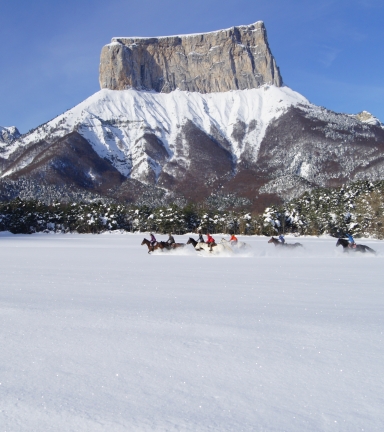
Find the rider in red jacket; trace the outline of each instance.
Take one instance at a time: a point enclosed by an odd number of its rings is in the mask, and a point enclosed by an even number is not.
[[[229,242],[235,244],[239,241],[238,240],[234,233],[232,233]]]
[[[208,233],[207,234],[207,242],[206,242],[209,246],[210,247],[210,251],[212,251],[212,247],[216,245],[214,238]]]

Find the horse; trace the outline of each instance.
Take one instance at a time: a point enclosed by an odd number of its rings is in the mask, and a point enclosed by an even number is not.
[[[271,238],[268,242],[268,243],[272,243],[276,246],[292,248],[300,247],[304,247],[303,246],[302,244],[297,242],[292,244],[288,243],[285,243],[279,242],[279,240],[273,237],[271,237]]]
[[[192,238],[188,238],[187,244],[192,244],[196,251],[202,251],[213,252],[214,254],[219,253],[224,251],[228,251],[233,252],[233,250],[227,246],[223,244],[218,244],[214,243],[210,245],[206,243],[198,242]]]
[[[157,249],[163,250],[165,246],[164,247],[164,242],[158,242],[154,245],[152,245],[150,241],[148,239],[144,238],[141,244],[142,245],[146,244],[148,248],[148,255],[151,251],[152,252]]]
[[[352,251],[356,252],[360,252],[364,253],[368,251],[369,252],[375,254],[376,254],[376,251],[369,247],[365,245],[357,244],[356,247],[349,247],[349,243],[347,239],[339,238],[336,244],[336,248],[337,247],[341,245],[343,248],[343,252],[348,252],[348,253]]]
[[[198,242],[191,237],[190,237],[187,242],[187,246],[188,244],[192,244],[192,245],[195,249],[199,251],[201,250],[205,250],[204,246],[208,244],[204,243]],[[198,244],[199,246],[197,249]]]
[[[181,243],[174,243],[170,245],[172,249],[176,249],[182,247],[183,247],[187,244]]]
[[[162,241],[158,241],[157,244],[160,246],[158,246],[161,250],[165,249],[169,250],[171,249],[171,245],[166,242]]]
[[[183,243],[174,243],[170,244],[166,242],[160,241],[162,242],[158,242],[161,244],[162,248],[169,250],[177,249],[178,248],[183,247],[186,245]]]
[[[251,246],[248,244],[244,242],[239,241],[235,242],[231,242],[224,238],[223,237],[220,243],[230,248],[234,251],[236,250],[238,251],[242,251],[247,249],[251,249]]]

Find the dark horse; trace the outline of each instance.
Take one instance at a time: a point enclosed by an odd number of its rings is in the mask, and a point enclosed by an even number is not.
[[[358,244],[355,248],[349,247],[349,243],[347,239],[339,238],[336,244],[337,248],[340,244],[343,248],[343,251],[346,252],[352,252],[350,251],[356,252],[360,252],[364,253],[368,251],[369,252],[376,254],[376,251],[375,251],[371,248],[365,245]]]
[[[153,245],[151,243],[148,239],[144,238],[141,244],[142,245],[146,244],[148,248],[148,253],[152,252],[157,249],[159,249],[162,251],[166,246],[165,247],[165,242],[158,242]]]
[[[299,247],[303,247],[303,245],[302,244],[297,242],[292,244],[279,242],[279,240],[273,237],[271,237],[271,238],[268,242],[268,243],[272,243],[276,246],[292,248]]]
[[[188,244],[192,244],[194,248],[195,248],[198,243],[197,241],[190,237],[187,242],[187,246]]]
[[[176,249],[182,247],[183,247],[187,244],[181,243],[175,243],[171,245],[171,246],[172,249]]]

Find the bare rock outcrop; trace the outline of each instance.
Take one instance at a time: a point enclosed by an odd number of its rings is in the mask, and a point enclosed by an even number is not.
[[[261,20],[252,25],[235,27],[210,33],[152,38],[113,38],[111,43],[103,47],[101,54],[99,79],[101,88],[120,90],[129,88],[153,90],[168,93],[176,89],[206,93],[256,88],[266,84],[273,84],[278,87],[282,86],[282,79],[274,58],[269,48],[265,26]]]
[[[356,118],[362,122],[365,123],[378,126],[382,126],[382,125],[379,119],[374,116],[370,113],[366,111],[363,111],[355,115]]]

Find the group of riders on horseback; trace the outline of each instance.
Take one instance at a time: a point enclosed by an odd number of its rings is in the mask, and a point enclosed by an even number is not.
[[[351,234],[346,233],[342,236],[347,238],[347,239],[339,237],[336,246],[342,246],[345,253],[346,252],[364,252],[362,253],[369,252],[374,254],[376,253],[373,249],[368,246],[360,244],[357,244]],[[297,243],[286,243],[283,235],[281,234],[278,239],[273,237],[267,243],[272,243],[276,246],[286,247],[291,248],[299,247],[303,247],[302,243],[295,242]]]
[[[224,244],[232,252],[231,246],[235,246],[238,248],[249,247],[246,243],[240,242],[238,240],[234,233],[232,231],[229,241],[222,239],[219,245],[217,244],[215,240],[209,232],[206,234],[206,240],[204,239],[202,231],[199,229],[197,241],[190,237],[187,244],[191,244],[199,251],[204,249],[212,253],[212,248],[218,246],[214,251],[219,253]],[[156,249],[166,249],[170,250],[185,246],[185,243],[176,243],[171,231],[168,235],[169,236],[167,241],[157,241],[152,231],[150,234],[150,240],[144,239],[142,244],[147,244],[148,248],[148,253],[152,252]],[[354,251],[363,252],[370,252],[375,253],[375,251],[369,247],[361,244],[357,245],[351,234],[346,234],[343,236],[348,238],[348,240],[341,238],[338,239],[336,246],[340,245],[344,248],[344,252]],[[302,243],[286,243],[283,233],[277,238],[272,237],[268,242],[280,247],[288,248],[303,247]]]
[[[346,236],[348,239],[348,247],[352,249],[354,249],[356,248],[356,244],[354,239],[353,239],[352,235],[348,234],[346,234]],[[280,234],[278,238],[278,240],[283,246],[285,243],[285,239],[283,234]]]
[[[213,238],[209,232],[206,234],[207,240],[205,241],[201,230],[198,231],[199,236],[197,242],[198,243],[204,243],[209,245],[210,252],[211,250],[212,252],[212,247],[217,246],[217,245],[214,238]],[[176,243],[172,233],[169,233],[169,237],[167,241],[162,243],[164,243],[170,248],[177,244]],[[150,244],[153,249],[158,243],[153,233],[151,231],[150,236]],[[238,240],[234,233],[232,231],[231,236],[231,237],[229,241],[231,245],[233,245],[237,244]]]

